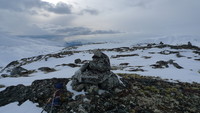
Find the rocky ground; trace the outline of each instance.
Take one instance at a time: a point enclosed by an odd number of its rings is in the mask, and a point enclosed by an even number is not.
[[[91,93],[93,92],[88,92],[84,95],[79,95],[74,99],[72,99],[73,94],[66,90],[66,100],[59,109],[59,113],[71,113],[75,112],[80,113],[176,113],[198,113],[200,110],[199,106],[200,104],[200,84],[194,83],[193,84],[178,82],[177,83],[165,81],[159,78],[152,77],[148,77],[132,74],[118,74],[123,82],[123,86],[118,87],[104,92],[99,94]],[[7,87],[4,91],[0,92],[0,106],[2,106],[12,102],[18,101],[20,106],[24,101],[29,100],[35,103],[38,103],[40,108],[41,107],[45,106],[47,99],[50,98],[53,93],[54,89],[54,84],[58,82],[62,82],[66,85],[70,80],[65,78],[55,79],[50,79],[40,80],[34,81],[31,86],[27,86],[21,85]]]

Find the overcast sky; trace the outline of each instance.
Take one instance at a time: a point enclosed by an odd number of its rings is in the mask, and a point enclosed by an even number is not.
[[[0,0],[0,32],[8,33],[14,35],[48,35],[46,36],[55,35],[63,35],[67,37],[96,37],[100,36],[104,37],[115,36],[128,36],[130,37],[136,35],[200,35],[200,0],[41,0]]]

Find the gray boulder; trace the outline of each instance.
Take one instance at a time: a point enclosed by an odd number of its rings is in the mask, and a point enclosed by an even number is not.
[[[21,76],[25,75],[25,74],[28,70],[24,68],[19,66],[20,67],[16,67],[11,70],[10,75],[13,76]]]
[[[94,53],[94,54],[92,58],[93,60],[88,63],[86,63],[76,72],[75,73],[72,78],[72,87],[73,89],[78,91],[83,90],[87,91],[88,90],[88,86],[95,85],[99,88],[102,89],[108,90],[113,88],[119,86],[120,84],[118,77],[112,72],[109,70],[111,69],[109,57],[105,54],[98,50],[96,50],[92,52]],[[80,88],[81,85],[81,90]]]

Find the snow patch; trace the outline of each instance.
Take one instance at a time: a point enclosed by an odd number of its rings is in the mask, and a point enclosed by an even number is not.
[[[72,98],[73,99],[75,100],[75,97],[79,95],[85,95],[87,93],[84,91],[79,92],[74,90],[73,90],[71,85],[72,83],[72,81],[69,81],[66,86],[68,91],[74,94]]]
[[[15,102],[7,105],[6,106],[2,106],[0,110],[0,113],[39,113],[44,109],[36,107],[38,105],[36,104],[35,104],[30,101],[26,101],[26,102],[19,106],[17,104],[19,103]],[[45,111],[42,113],[47,113]]]

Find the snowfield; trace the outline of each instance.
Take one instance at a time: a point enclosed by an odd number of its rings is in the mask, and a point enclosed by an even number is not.
[[[7,65],[9,63],[14,60],[19,60],[19,59],[28,57],[35,56],[42,54],[46,54],[57,51],[61,50],[63,48],[62,44],[58,44],[57,42],[50,41],[43,39],[38,39],[24,38],[11,36],[3,34],[0,34],[0,67],[3,66]]]
[[[0,113],[41,113],[42,109],[43,108],[39,108],[35,106],[37,105],[35,104],[30,101],[27,101],[20,106],[16,105],[19,103],[16,102],[9,104],[0,108]],[[45,113],[47,112],[42,112]]]
[[[200,59],[200,55],[194,53],[194,50],[186,49],[176,50],[178,49],[164,48],[153,48],[147,49],[140,49],[133,51],[119,51],[121,52],[113,51],[102,51],[109,56],[112,68],[116,67],[117,70],[113,69],[112,71],[115,73],[134,73],[146,76],[157,76],[163,79],[167,79],[171,81],[177,80],[183,82],[196,82],[200,83],[200,61],[195,59]],[[66,55],[61,58],[50,58],[47,60],[43,59],[35,62],[24,65],[22,67],[28,70],[36,70],[36,72],[29,75],[29,77],[12,77],[0,78],[0,85],[5,85],[5,87],[0,89],[0,91],[4,90],[7,86],[22,84],[29,85],[35,80],[51,78],[69,78],[80,68],[78,67],[62,66],[62,64],[67,64],[74,63],[74,60],[79,58],[83,61],[84,60],[92,60],[93,53],[87,50],[100,49],[109,49],[123,47],[130,47],[137,46],[138,42],[134,42],[134,41],[130,39],[128,40],[123,40],[110,42],[97,44],[91,44],[80,46],[70,49],[70,51],[81,51],[70,55]],[[58,46],[52,42],[43,40],[38,41],[31,39],[19,38],[13,37],[9,37],[1,36],[0,41],[0,67],[5,67],[9,63],[14,60],[19,60],[23,58],[40,55],[40,54],[55,53],[62,51],[69,50],[69,48],[64,49]],[[36,107],[36,105],[28,101],[18,107],[16,102],[2,107],[0,107],[0,113],[40,113],[43,109]],[[200,46],[200,41],[199,37],[182,37],[177,39],[176,37],[162,37],[161,39],[151,40],[147,40],[140,42],[140,46],[147,45],[144,43],[155,43],[157,44],[161,41],[167,44],[187,44],[188,41],[195,45]],[[150,66],[160,60],[167,61],[172,60],[176,63],[180,65],[184,69],[178,69],[169,63],[169,68],[155,69]],[[39,70],[37,69],[41,67],[48,67],[56,69],[56,71],[48,73]],[[177,54],[160,54],[160,52],[170,52],[168,51],[178,52],[183,57],[177,57]],[[116,58],[117,55],[133,55],[135,56],[118,57]],[[6,73],[4,70],[0,75]],[[122,65],[123,63],[127,63],[127,65]],[[139,71],[130,71],[132,70],[141,70]]]

